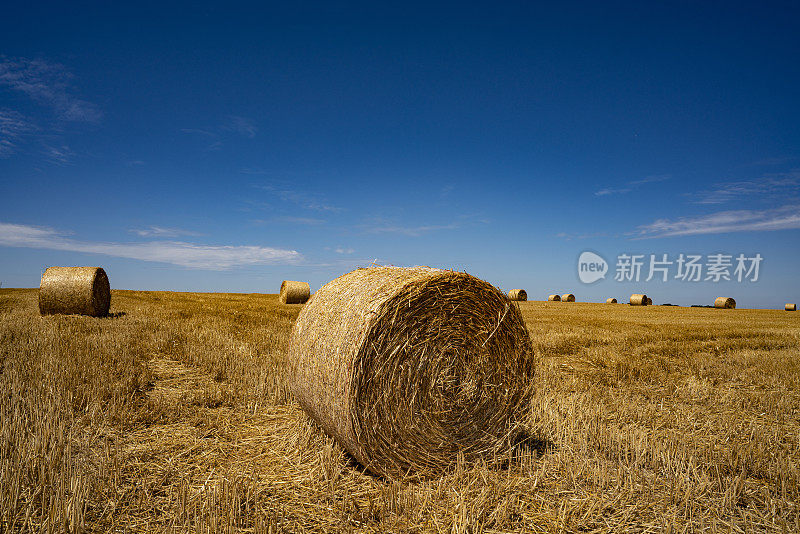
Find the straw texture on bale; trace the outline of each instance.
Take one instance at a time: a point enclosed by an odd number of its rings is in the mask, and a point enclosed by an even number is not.
[[[481,457],[489,459],[506,448],[518,424],[528,411],[533,388],[534,360],[532,344],[520,312],[504,294],[490,284],[464,273],[429,268],[375,267],[353,271],[330,282],[317,291],[301,312],[293,328],[287,361],[291,387],[303,410],[371,472],[391,477],[408,475],[428,476],[453,463],[460,453],[468,461]]]
[[[292,281],[284,280],[280,286],[279,301],[284,304],[301,304],[306,302],[310,297],[310,285],[306,282]]]
[[[556,294],[554,294],[548,296],[548,301],[561,301],[561,296]]]
[[[99,267],[49,267],[42,276],[39,293],[39,310],[42,315],[52,314],[83,315],[98,317],[107,316],[110,306],[110,286],[108,278],[104,270]]]
[[[727,297],[719,297],[715,299],[714,308],[733,309],[736,307],[736,302],[733,298]]]
[[[797,308],[795,303],[789,303],[785,304],[785,311],[796,311]]]
[[[509,291],[508,296],[510,300],[515,301],[527,301],[527,292],[523,289],[513,289]]]
[[[632,294],[630,298],[630,305],[639,306],[646,306],[648,303],[648,297],[644,294]]]
[[[611,298],[607,298],[606,303],[611,304],[615,304],[617,303],[617,299],[612,297]]]
[[[561,296],[561,301],[564,302],[575,302],[575,298],[574,294],[569,293]]]

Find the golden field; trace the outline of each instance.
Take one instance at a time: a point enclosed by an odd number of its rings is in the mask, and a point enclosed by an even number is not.
[[[549,302],[520,302],[537,355],[536,394],[528,423],[532,441],[511,454],[501,469],[460,463],[437,478],[420,482],[387,481],[364,472],[300,410],[287,391],[282,368],[292,322],[302,307],[278,303],[275,295],[213,294],[113,291],[110,318],[38,316],[37,290],[0,290],[0,529],[25,531],[486,532],[755,531],[800,532],[800,314],[775,310],[728,310]]]

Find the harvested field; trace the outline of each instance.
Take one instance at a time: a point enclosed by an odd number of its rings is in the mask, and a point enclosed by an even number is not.
[[[527,423],[530,436],[500,468],[461,462],[431,480],[391,482],[364,471],[303,412],[287,390],[284,368],[291,325],[301,308],[280,305],[275,295],[211,294],[113,291],[111,313],[105,318],[38,315],[37,290],[0,290],[0,530],[81,529],[107,531],[221,531],[226,529],[281,532],[365,531],[448,532],[671,531],[800,532],[800,322],[797,315],[778,310],[739,310],[730,314],[702,308],[608,306],[588,303],[557,307],[541,302],[519,302],[536,353],[535,395]]]

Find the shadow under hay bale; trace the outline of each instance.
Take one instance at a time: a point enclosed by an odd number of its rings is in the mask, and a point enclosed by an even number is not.
[[[548,296],[548,301],[559,302],[561,301],[561,296],[556,294],[553,294]]]
[[[41,279],[39,294],[39,310],[42,315],[56,314],[77,315],[86,315],[96,317],[103,317],[107,315],[110,307],[110,286],[108,278],[104,270],[99,267],[51,267],[46,270]]]
[[[304,410],[368,470],[387,477],[430,476],[453,463],[460,452],[468,462],[480,457],[488,458],[507,450],[517,434],[518,423],[526,416],[533,388],[534,360],[531,342],[519,309],[502,293],[488,283],[464,273],[428,268],[377,267],[355,270],[323,286],[302,310],[293,328],[287,361],[291,387]]]
[[[719,297],[715,299],[714,306],[715,308],[726,309],[736,309],[736,302],[733,298],[727,297]]]
[[[283,304],[302,304],[308,301],[310,297],[310,285],[306,282],[292,281],[284,280],[281,285],[278,300]]]
[[[569,293],[561,296],[561,301],[564,302],[575,302],[575,295],[573,294]]]
[[[508,296],[510,300],[515,301],[527,301],[527,292],[523,289],[513,289],[509,291]]]
[[[648,299],[647,295],[643,294],[632,294],[630,297],[629,304],[633,306],[648,306]]]

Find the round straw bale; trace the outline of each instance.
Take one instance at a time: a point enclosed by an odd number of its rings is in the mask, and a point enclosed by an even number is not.
[[[292,331],[287,363],[292,391],[307,414],[371,472],[390,477],[435,474],[454,462],[460,452],[468,462],[479,457],[491,458],[506,448],[519,422],[527,415],[533,388],[534,360],[532,344],[520,312],[504,294],[490,284],[465,273],[428,268],[377,267],[354,270],[321,287],[301,311]]]
[[[647,295],[643,294],[632,294],[630,298],[630,305],[639,306],[644,306],[648,305],[648,299]]]
[[[617,303],[617,299],[612,297],[606,299],[606,303],[611,304],[615,304]]]
[[[715,299],[714,306],[715,308],[732,309],[736,308],[736,302],[733,298],[727,297],[719,297]]]
[[[575,302],[575,298],[574,294],[569,293],[561,296],[561,301],[564,302]]]
[[[306,282],[293,281],[283,280],[280,288],[279,301],[283,304],[301,304],[306,302],[310,297],[310,285]]]
[[[647,305],[650,306],[654,303],[653,302],[651,298],[649,297],[647,297]]]
[[[508,296],[510,300],[515,301],[527,301],[527,292],[523,289],[513,289],[509,291]]]
[[[785,311],[796,311],[797,309],[797,307],[795,303],[788,303],[786,304],[785,305]]]
[[[553,294],[548,296],[548,301],[557,301],[555,302],[561,301],[561,296],[556,294]]]
[[[101,317],[107,315],[110,307],[110,287],[108,278],[104,270],[99,267],[54,267],[47,268],[42,276],[39,293],[39,310],[42,315],[51,314],[74,314]]]

